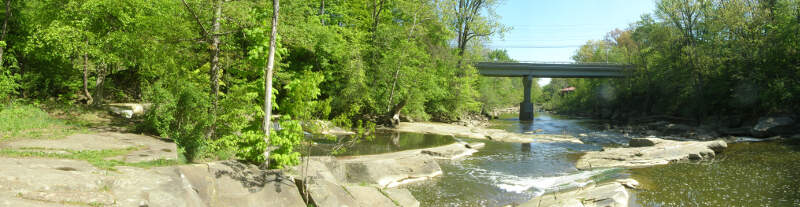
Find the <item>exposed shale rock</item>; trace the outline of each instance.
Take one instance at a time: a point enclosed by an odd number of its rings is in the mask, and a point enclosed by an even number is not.
[[[630,193],[627,191],[625,183],[633,183],[630,181],[615,181],[613,182],[600,184],[594,185],[594,184],[566,192],[559,192],[537,197],[527,202],[523,203],[520,207],[540,207],[538,206],[558,207],[627,207],[630,197]]]
[[[576,167],[580,169],[602,168],[609,167],[638,167],[667,164],[671,162],[683,160],[696,160],[710,158],[727,148],[727,143],[721,140],[699,142],[701,141],[676,141],[653,138],[636,138],[631,140],[629,148],[606,148],[601,151],[597,151],[587,152],[577,160]]]

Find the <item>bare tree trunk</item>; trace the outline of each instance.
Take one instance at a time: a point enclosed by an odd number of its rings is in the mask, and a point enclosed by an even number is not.
[[[2,28],[2,33],[0,36],[0,41],[5,41],[5,40],[7,33],[7,28],[8,22],[12,15],[10,8],[10,4],[11,0],[6,0],[5,3],[5,10],[6,16],[5,16]],[[3,61],[3,57],[5,46],[1,47],[0,48],[0,68],[2,68],[4,62]]]
[[[323,0],[321,1],[320,10],[320,15],[321,23],[324,27],[325,23],[324,17],[325,11],[325,1]]]
[[[220,21],[222,14],[222,0],[216,0],[214,8],[215,12],[214,16],[212,20],[212,31],[208,34],[211,39],[212,44],[210,50],[210,56],[211,54],[209,77],[210,75],[210,83],[212,103],[212,108],[210,109],[210,113],[212,117],[211,125],[207,134],[205,138],[211,138],[215,135],[217,112],[218,105],[219,83],[219,55],[220,51],[219,47],[220,41],[219,37],[220,27]]]
[[[270,132],[270,125],[272,101],[272,76],[274,64],[274,59],[276,47],[277,28],[278,24],[279,10],[279,0],[273,0],[273,13],[271,30],[270,41],[270,46],[268,56],[268,61],[266,70],[264,71],[265,85],[265,91],[264,108],[265,114],[262,127],[264,131],[265,135],[265,141],[269,146]],[[269,157],[270,151],[268,146],[264,153],[266,160],[266,166],[269,166]]]
[[[211,80],[211,94],[213,98],[212,103],[215,111],[217,106],[219,86],[218,80],[219,62],[219,46],[220,42],[218,34],[220,30],[220,22],[222,6],[222,0],[217,0],[215,6],[215,14],[212,20],[212,30],[209,35],[211,39],[212,43],[210,50],[211,56],[211,61],[210,59],[211,67],[209,73]]]
[[[395,88],[397,84],[400,73],[400,68],[402,67],[398,65],[396,68],[395,74],[394,74],[392,86],[390,95],[389,100],[387,104],[387,112],[389,112],[393,103],[393,100],[395,92]],[[413,23],[410,30],[407,39],[412,41],[415,30],[417,22],[417,12],[415,12],[414,15],[413,19]],[[402,55],[401,57],[405,58],[405,50],[403,50]],[[419,10],[418,8],[417,11]]]
[[[83,87],[84,95],[86,96],[87,100],[86,104],[89,105],[93,104],[93,99],[91,94],[88,89],[88,54],[84,52],[83,59]],[[87,40],[87,44],[88,46],[88,42]]]
[[[97,68],[97,76],[95,92],[95,97],[93,98],[94,102],[92,102],[96,105],[100,105],[103,104],[104,100],[104,89],[105,79],[107,75],[109,65],[102,63],[99,67],[95,67]]]

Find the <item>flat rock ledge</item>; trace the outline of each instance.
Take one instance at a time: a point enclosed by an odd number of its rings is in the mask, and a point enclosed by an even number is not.
[[[4,143],[0,143],[0,148],[26,151],[38,151],[54,153],[70,153],[67,151],[96,150],[115,150],[133,148],[137,149],[125,155],[109,158],[116,160],[128,162],[140,162],[157,160],[161,159],[168,160],[177,160],[177,147],[175,143],[161,138],[136,134],[111,132],[105,132],[103,133],[81,134],[74,134],[58,139],[26,139],[16,140]]]
[[[280,171],[263,171],[254,166],[231,161],[177,166],[160,167],[148,169],[120,166],[114,171],[101,170],[84,161],[74,160],[31,158],[10,158],[0,157],[0,206],[64,206],[68,205],[85,206],[114,206],[133,207],[154,206],[187,207],[222,206],[282,206],[301,207],[306,206],[297,187],[290,177],[284,176]]]
[[[606,148],[601,151],[597,151],[587,152],[576,161],[576,168],[581,169],[603,168],[614,167],[639,167],[668,164],[672,162],[687,160],[700,160],[714,157],[717,153],[721,152],[727,147],[727,143],[721,140],[707,141],[679,141],[667,140],[656,138],[633,138],[630,143],[630,147],[624,148]]]
[[[537,142],[541,143],[560,142],[582,143],[580,140],[572,136],[564,135],[536,134],[529,134],[513,133],[498,129],[490,129],[478,127],[470,127],[458,125],[442,123],[424,122],[402,122],[396,127],[391,130],[402,132],[421,133],[436,134],[450,136],[471,138],[478,139],[487,139],[496,141],[509,142],[526,143]]]
[[[315,179],[321,179],[337,183],[365,184],[372,185],[382,188],[391,188],[406,184],[424,180],[441,175],[442,171],[436,160],[441,159],[447,160],[465,157],[478,151],[470,148],[465,143],[454,143],[438,147],[403,151],[372,155],[339,157],[323,156],[315,156],[303,161],[302,165],[294,168],[294,172],[304,172],[304,166],[308,166],[308,174]],[[471,143],[474,148],[479,144]],[[298,177],[302,174],[297,173]]]
[[[547,194],[533,199],[518,206],[521,207],[580,207],[627,207],[630,198],[630,194],[626,188],[631,183],[635,183],[635,180],[628,179],[598,184],[593,184],[569,191]]]
[[[441,175],[443,172],[436,160],[443,160],[458,159],[472,154],[482,147],[482,143],[454,143],[438,147],[372,155],[343,157],[321,156],[310,157],[301,161],[301,165],[290,170],[294,177],[307,179],[297,181],[299,187],[305,182],[308,194],[315,206],[323,207],[354,206],[377,207],[387,206],[419,207],[420,204],[403,185],[410,183],[423,181]]]

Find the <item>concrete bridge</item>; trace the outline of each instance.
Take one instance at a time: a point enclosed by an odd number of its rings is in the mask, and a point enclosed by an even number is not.
[[[524,89],[524,100],[520,105],[520,110],[519,119],[522,121],[532,121],[534,114],[534,107],[530,96],[532,80],[534,77],[559,78],[620,78],[626,76],[624,69],[628,66],[624,65],[603,63],[507,63],[485,62],[479,62],[474,65],[478,70],[481,75],[496,77],[522,77]]]

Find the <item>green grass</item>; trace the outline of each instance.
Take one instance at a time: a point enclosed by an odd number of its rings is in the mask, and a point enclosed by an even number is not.
[[[96,167],[107,170],[117,170],[113,167],[120,166],[130,166],[143,168],[147,168],[163,166],[167,166],[181,164],[179,161],[162,159],[150,161],[139,162],[133,163],[116,160],[108,160],[107,158],[124,155],[138,149],[132,146],[131,148],[121,149],[99,150],[72,150],[50,149],[43,149],[46,150],[57,150],[69,152],[68,154],[39,151],[24,151],[29,149],[36,150],[42,150],[42,148],[24,148],[23,151],[10,149],[0,149],[0,156],[13,157],[29,157],[50,158],[84,160]]]
[[[401,206],[399,202],[395,200],[391,197],[390,197],[388,193],[379,188],[376,189],[387,198],[391,200],[396,206]]]
[[[0,138],[2,140],[13,138],[59,138],[71,134],[81,129],[79,127],[69,124],[63,120],[57,119],[51,116],[43,110],[33,105],[22,104],[16,104],[0,106]]]

